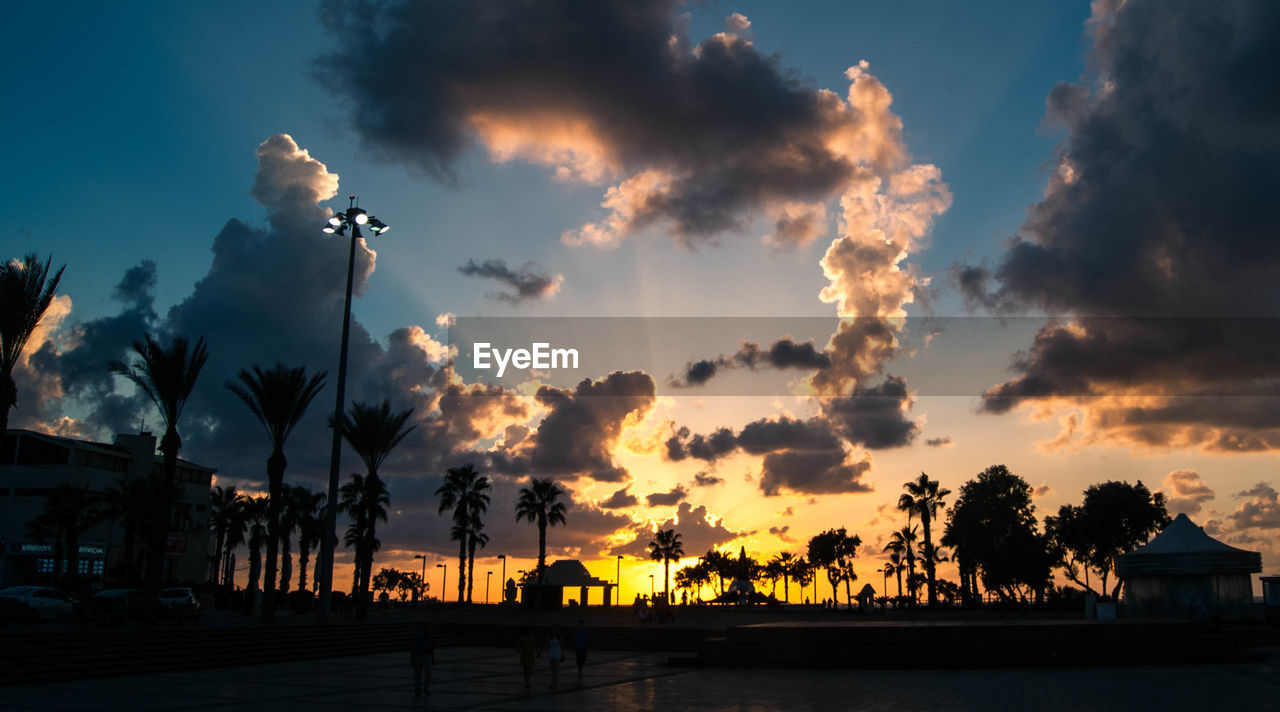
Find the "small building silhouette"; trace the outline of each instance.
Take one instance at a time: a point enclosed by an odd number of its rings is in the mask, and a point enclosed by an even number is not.
[[[1257,613],[1252,594],[1252,574],[1262,571],[1260,554],[1230,546],[1211,537],[1184,514],[1179,514],[1168,527],[1145,545],[1117,558],[1117,573],[1124,581],[1124,613],[1134,616],[1167,616],[1229,620],[1255,617]]]
[[[577,600],[579,605],[589,605],[589,588],[594,587],[602,587],[604,591],[602,598],[603,605],[610,605],[610,596],[614,583],[592,576],[579,560],[559,560],[548,565],[544,575],[541,600],[542,608],[560,608],[563,604],[563,593],[565,589],[579,588],[579,596]],[[522,601],[525,606],[534,606],[538,600],[536,578],[530,579],[522,589]]]

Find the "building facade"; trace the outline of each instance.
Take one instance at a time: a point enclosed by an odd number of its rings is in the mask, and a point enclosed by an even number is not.
[[[163,457],[156,452],[157,438],[149,433],[119,435],[109,444],[55,436],[26,430],[8,430],[0,452],[0,587],[45,582],[54,570],[55,541],[34,534],[30,522],[39,517],[52,490],[62,484],[86,488],[90,494],[101,496],[140,478],[145,480],[163,472]],[[208,578],[209,518],[209,495],[212,478],[216,470],[179,459],[177,473],[179,494],[170,518],[164,561],[165,581],[200,582]],[[123,523],[108,517],[79,536],[77,571],[73,572],[93,589],[122,582],[127,561],[139,562],[147,538],[143,531],[135,534],[134,552],[126,552]]]

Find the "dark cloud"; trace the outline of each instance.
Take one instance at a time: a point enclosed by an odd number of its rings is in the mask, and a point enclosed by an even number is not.
[[[1189,515],[1197,514],[1201,511],[1203,503],[1214,498],[1215,493],[1195,470],[1181,469],[1170,472],[1164,479],[1162,488],[1165,492],[1167,507],[1171,514],[1185,513]]]
[[[1032,496],[1038,498],[1047,496],[1053,492],[1053,488],[1049,484],[1044,484],[1033,489]]]
[[[940,437],[927,439],[925,442],[926,446],[931,447],[943,447],[950,446],[954,444],[950,436],[942,436]]]
[[[616,509],[634,506],[638,504],[638,498],[628,491],[628,486],[616,491],[608,498],[600,503],[599,507],[605,509]]]
[[[510,450],[493,454],[494,465],[507,474],[535,474],[560,478],[588,477],[598,481],[621,482],[628,480],[627,470],[614,462],[612,453],[625,423],[643,418],[653,407],[656,401],[654,382],[647,373],[634,372],[614,372],[599,380],[584,379],[573,390],[541,386],[534,399],[548,411],[534,433]]]
[[[760,368],[813,370],[826,368],[831,365],[830,357],[814,345],[813,341],[797,342],[787,336],[776,341],[764,350],[755,342],[743,341],[739,350],[732,355],[700,360],[688,363],[680,377],[671,380],[671,385],[678,388],[702,386],[723,370],[741,368],[756,370]]]
[[[837,434],[819,419],[801,420],[785,416],[775,418],[768,418],[755,421],[745,426],[739,434],[739,444],[748,454],[759,455],[789,449],[818,450],[832,450],[841,448]]]
[[[1155,446],[1198,446],[1223,452],[1280,448],[1280,388],[1280,337],[1272,322],[1280,311],[1275,279],[1280,263],[1272,186],[1280,183],[1280,141],[1276,141],[1280,104],[1271,79],[1280,73],[1280,8],[1273,2],[1243,0],[1209,5],[1142,1],[1094,4],[1089,75],[1079,84],[1057,86],[1048,97],[1047,123],[1066,131],[1044,199],[1030,208],[1021,232],[992,267],[962,267],[953,272],[970,300],[1003,311],[1032,310],[1077,316],[1072,321],[1050,321],[1014,363],[1017,377],[988,391],[983,407],[1001,413],[1031,397],[1061,396],[1085,411],[1081,429],[1090,436]],[[1085,400],[1082,395],[1146,395],[1141,404]]]
[[[352,108],[351,121],[365,143],[385,156],[448,178],[461,153],[479,142],[499,161],[517,158],[554,167],[559,178],[594,182],[619,181],[606,198],[609,216],[565,235],[567,241],[610,244],[637,230],[658,225],[686,243],[747,226],[752,215],[765,210],[779,222],[783,241],[804,242],[817,234],[815,205],[835,196],[870,168],[883,170],[902,161],[900,121],[887,111],[887,92],[862,68],[849,71],[856,88],[847,102],[834,93],[812,89],[776,57],[760,54],[745,34],[729,30],[694,45],[686,34],[682,3],[672,0],[638,4],[621,0],[568,4],[551,0],[490,6],[461,1],[435,2],[329,0],[320,15],[335,41],[317,63],[316,75]],[[351,46],[345,39],[371,30],[377,35],[369,45]]]
[[[1260,483],[1249,490],[1240,494],[1252,498],[1243,503],[1229,516],[1235,530],[1254,528],[1265,529],[1275,529],[1280,528],[1280,496],[1274,487],[1267,483]]]
[[[723,483],[724,479],[704,471],[696,473],[693,484],[699,487],[705,487]]]
[[[735,435],[729,428],[720,428],[709,435],[691,435],[688,428],[682,427],[666,441],[666,459],[673,461],[680,461],[691,458],[707,461],[714,461],[735,451],[738,445]]]
[[[457,269],[463,275],[495,280],[509,287],[513,291],[491,293],[485,296],[491,299],[517,304],[525,301],[551,297],[558,292],[563,281],[562,275],[549,275],[539,266],[532,262],[524,264],[517,270],[510,269],[503,259],[489,259],[481,263],[471,260]]]
[[[81,435],[108,440],[116,433],[136,430],[144,421],[153,431],[160,424],[150,404],[139,397],[121,395],[105,364],[130,358],[129,345],[147,333],[158,334],[163,342],[172,334],[206,338],[210,356],[179,424],[185,459],[218,467],[221,477],[244,482],[263,481],[268,444],[259,424],[223,384],[254,364],[269,367],[278,361],[318,372],[330,369],[338,350],[349,243],[318,231],[330,212],[320,204],[337,194],[337,177],[285,134],[268,137],[256,150],[258,166],[251,193],[266,209],[268,220],[261,228],[230,219],[212,240],[213,263],[191,292],[161,317],[153,309],[156,266],[146,261],[126,272],[113,294],[123,307],[118,314],[67,327],[64,339],[47,342],[32,364],[47,377],[56,378],[62,397],[51,401],[82,418]],[[445,347],[417,325],[397,329],[387,336],[385,347],[373,339],[357,318],[351,324],[347,401],[377,402],[389,397],[396,409],[414,408],[413,431],[387,462],[388,478],[403,471],[436,473],[461,462],[485,463],[485,454],[474,449],[478,443],[501,434],[506,424],[528,418],[528,403],[501,388],[453,383]],[[331,432],[325,424],[332,407],[332,391],[326,387],[286,443],[289,481],[322,485],[327,479]],[[367,289],[377,255],[361,240],[357,243],[353,290],[358,296]],[[345,452],[343,475],[359,468],[350,452]]]
[[[648,507],[665,506],[671,506],[683,501],[688,497],[688,490],[682,485],[677,485],[670,490],[662,493],[653,493],[646,496],[646,503]]]
[[[681,535],[682,547],[688,556],[697,556],[702,552],[721,546],[739,537],[751,534],[747,531],[735,531],[728,528],[722,519],[712,517],[704,505],[694,507],[687,502],[681,502],[674,516],[654,524],[638,523],[632,526],[636,538],[628,543],[617,546],[608,551],[608,556],[614,556],[619,554],[648,560],[648,543],[653,540],[655,530],[673,529]]]
[[[769,453],[764,457],[760,485],[762,492],[767,496],[776,496],[785,492],[827,494],[871,492],[871,486],[861,481],[863,476],[871,470],[871,463],[867,459],[853,461],[843,450],[788,450]]]
[[[780,527],[774,526],[769,528],[769,533],[784,542],[789,543],[793,543],[797,541],[794,537],[790,536],[789,532],[791,528],[788,524]]]
[[[149,419],[153,428],[159,424],[148,410],[148,400],[140,393],[127,396],[116,393],[114,378],[107,367],[110,361],[123,358],[133,342],[142,340],[144,333],[156,331],[160,319],[154,309],[154,291],[156,283],[156,264],[148,259],[127,270],[111,295],[123,307],[118,314],[70,325],[68,338],[58,341],[48,340],[30,357],[27,367],[14,371],[20,394],[27,393],[15,409],[12,427],[45,427],[71,418],[78,406],[87,410],[82,423],[71,426],[73,434],[85,437],[96,435],[100,429],[112,434],[137,430]]]
[[[880,384],[872,387],[856,386],[848,396],[824,398],[820,400],[823,414],[845,440],[873,449],[901,447],[911,443],[919,431],[919,425],[905,416],[911,401],[904,379],[891,376]]]

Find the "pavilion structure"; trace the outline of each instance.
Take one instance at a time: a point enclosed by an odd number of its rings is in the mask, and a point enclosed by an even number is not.
[[[1262,571],[1261,554],[1231,546],[1211,537],[1184,514],[1179,514],[1168,527],[1145,545],[1119,557],[1116,566],[1117,574],[1124,581],[1123,612],[1127,617],[1168,617],[1225,620],[1237,620],[1257,617],[1258,611],[1253,600],[1252,574]]]

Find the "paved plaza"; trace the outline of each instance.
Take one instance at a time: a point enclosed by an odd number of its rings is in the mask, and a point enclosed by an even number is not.
[[[1280,710],[1280,657],[1274,654],[1262,662],[1220,665],[1013,670],[916,670],[798,671],[697,669],[667,666],[667,655],[651,653],[594,652],[584,674],[579,678],[571,655],[562,668],[559,688],[552,691],[547,660],[539,659],[533,685],[526,690],[513,652],[487,648],[449,648],[439,651],[430,697],[414,699],[406,654],[386,654],[72,682],[0,689],[0,708],[7,710],[308,710],[319,712],[360,709],[393,710],[555,711],[570,710],[613,712],[691,710],[735,712],[873,710],[1240,710],[1244,712]]]

